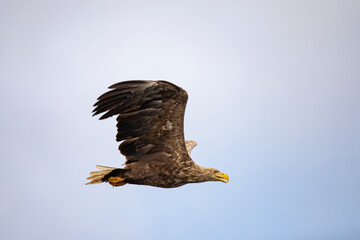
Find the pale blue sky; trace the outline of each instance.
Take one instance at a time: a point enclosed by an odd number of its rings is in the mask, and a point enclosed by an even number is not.
[[[1,160],[0,177],[1,182],[0,231],[3,239],[235,239],[257,240],[280,239],[305,240],[335,240],[360,239],[360,2],[343,0],[311,1],[129,1],[4,1],[0,2],[0,42]],[[117,189],[107,185],[85,186],[86,178],[96,165],[121,166],[123,159],[117,149],[115,119],[101,121],[91,117],[92,105],[110,84],[129,79],[166,79],[186,89],[189,95],[185,124],[185,137],[199,142],[191,157],[200,165],[217,168],[231,176],[229,184],[215,183],[194,184],[175,189],[164,189],[128,185]]]

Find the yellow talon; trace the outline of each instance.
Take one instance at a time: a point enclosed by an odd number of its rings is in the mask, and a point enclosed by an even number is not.
[[[118,176],[114,177],[109,177],[108,182],[109,180],[109,183],[113,186],[122,186],[126,184],[126,182],[124,182],[125,179]]]

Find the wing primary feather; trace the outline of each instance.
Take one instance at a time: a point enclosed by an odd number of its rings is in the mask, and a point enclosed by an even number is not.
[[[109,85],[109,89],[120,88],[120,87],[122,88],[127,85],[134,86],[142,85],[151,83],[155,83],[157,81],[149,80],[127,80],[129,81],[124,81],[114,84],[110,86]]]

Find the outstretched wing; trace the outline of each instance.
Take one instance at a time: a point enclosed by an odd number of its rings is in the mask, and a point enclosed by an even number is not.
[[[119,147],[120,152],[127,157],[126,164],[148,159],[152,156],[166,156],[166,159],[172,159],[178,161],[192,161],[187,153],[184,138],[183,126],[184,114],[188,96],[185,90],[171,83],[164,81],[148,81],[135,80],[120,82],[109,87],[112,90],[100,96],[95,104],[94,115],[104,113],[99,119],[104,119],[117,114],[117,131],[116,141],[123,141]]]
[[[186,140],[185,143],[187,151],[190,157],[192,149],[196,146],[197,146],[197,142],[193,140]]]

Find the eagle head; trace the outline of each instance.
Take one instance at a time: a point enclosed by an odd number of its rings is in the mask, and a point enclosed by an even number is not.
[[[228,175],[224,173],[219,171],[219,170],[212,168],[202,168],[203,170],[203,176],[206,176],[206,181],[223,181],[221,182],[227,183],[229,181],[229,177]]]

